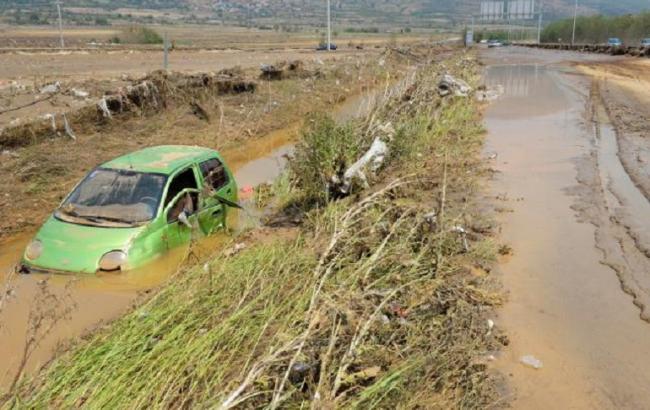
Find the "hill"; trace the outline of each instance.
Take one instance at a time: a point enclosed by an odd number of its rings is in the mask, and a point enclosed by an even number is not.
[[[229,24],[267,24],[271,25],[278,24],[300,26],[322,26],[325,13],[325,2],[321,0],[260,0],[253,2],[249,0],[63,0],[64,12],[69,16],[83,16],[87,18],[75,18],[77,22],[91,24],[98,20],[133,19],[156,21],[215,22]],[[469,16],[479,14],[480,0],[460,0],[452,2],[446,0],[332,0],[332,11],[338,26],[366,27],[371,25],[429,27],[469,20]],[[9,17],[8,22],[28,24],[51,24],[56,12],[51,1],[39,0],[4,0],[0,6],[0,12]],[[636,13],[650,8],[647,0],[619,0],[615,2],[607,2],[600,0],[580,0],[580,15]],[[558,19],[573,14],[574,0],[544,0],[544,8],[547,19]],[[29,13],[40,13],[40,19]],[[28,14],[22,16],[16,17],[19,13]]]

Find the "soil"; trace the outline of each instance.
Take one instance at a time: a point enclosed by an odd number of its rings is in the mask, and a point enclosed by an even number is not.
[[[502,209],[504,200],[513,212],[501,215],[503,240],[507,241],[514,253],[501,267],[504,284],[511,297],[496,322],[508,333],[511,343],[503,356],[497,360],[496,368],[510,376],[514,408],[646,408],[649,393],[650,370],[645,359],[650,353],[650,347],[646,342],[650,336],[646,307],[650,268],[649,257],[643,252],[650,244],[647,233],[650,203],[630,177],[640,170],[635,168],[628,176],[621,162],[616,133],[597,93],[599,81],[576,70],[574,64],[609,63],[617,65],[620,59],[571,53],[505,48],[486,52],[483,57],[488,63],[486,82],[491,86],[504,85],[505,94],[487,109],[488,152],[497,152],[494,168],[498,171],[492,189]],[[542,361],[542,368],[535,369],[522,364],[522,358],[528,354]],[[605,94],[602,100],[610,104]]]

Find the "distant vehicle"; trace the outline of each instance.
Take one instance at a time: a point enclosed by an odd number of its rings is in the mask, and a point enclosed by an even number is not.
[[[486,43],[488,44],[488,48],[502,47],[504,45],[502,41],[500,40],[490,40]]]
[[[488,40],[486,39],[482,39],[481,41],[480,39],[480,44],[487,44],[488,42]]]
[[[614,47],[619,47],[623,46],[623,42],[618,38],[609,38],[608,41],[608,45]]]
[[[227,207],[237,206],[237,187],[231,171],[227,168],[218,152],[206,148],[183,146],[158,146],[144,149],[110,161],[92,170],[73,190],[47,220],[26,249],[19,269],[20,273],[87,273],[126,271],[144,266],[169,250],[189,243],[195,234],[206,235],[225,227]]]
[[[642,40],[641,41],[641,47],[650,48],[650,38],[646,38]]]
[[[322,43],[317,47],[317,51],[324,51],[328,50],[327,43]],[[333,43],[330,43],[330,50],[335,51],[333,50],[337,50],[337,45]]]

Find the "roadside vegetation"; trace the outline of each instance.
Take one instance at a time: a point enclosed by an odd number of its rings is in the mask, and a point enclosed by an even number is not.
[[[491,236],[493,224],[481,210],[481,182],[486,173],[480,154],[483,138],[479,107],[470,98],[438,96],[437,77],[445,71],[476,84],[478,63],[470,56],[460,53],[439,65],[425,59],[417,70],[382,96],[367,118],[339,126],[323,114],[310,117],[286,176],[266,193],[282,199],[264,228],[233,240],[247,242],[243,252],[217,253],[208,263],[179,272],[157,295],[55,361],[36,378],[24,381],[4,405],[8,407],[181,408],[197,407],[344,408],[484,408],[496,402],[495,379],[486,366],[491,354],[507,341],[489,321],[493,308],[502,301],[489,270],[499,250]],[[384,139],[390,151],[378,170],[367,175],[366,183],[354,184],[349,195],[329,196],[327,185],[371,146],[378,136]]]
[[[122,29],[122,33],[119,37],[115,37],[110,41],[114,43],[135,44],[163,44],[163,37],[153,29],[145,26],[137,25],[132,25]]]
[[[576,42],[592,44],[606,43],[608,38],[617,37],[621,39],[629,45],[638,45],[641,39],[650,37],[650,11],[635,15],[611,16],[598,15],[578,17],[576,24]],[[573,19],[564,19],[552,23],[547,26],[542,33],[542,41],[554,43],[568,43],[572,40]]]

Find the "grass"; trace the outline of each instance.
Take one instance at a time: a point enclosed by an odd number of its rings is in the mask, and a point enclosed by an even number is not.
[[[304,139],[286,180],[275,189],[284,198],[314,198],[320,178],[311,167],[326,173],[337,167],[337,160],[346,165],[367,148],[378,124],[392,123],[396,131],[390,145],[393,153],[381,171],[373,177],[371,188],[335,202],[323,197],[304,208],[298,237],[257,242],[236,256],[217,255],[207,264],[179,273],[159,294],[127,316],[62,357],[33,381],[26,381],[5,405],[9,407],[186,408],[192,407],[221,408],[483,408],[495,403],[494,376],[488,371],[484,357],[501,346],[504,337],[496,330],[490,333],[486,321],[493,307],[501,302],[490,275],[473,275],[471,266],[489,266],[496,256],[497,245],[477,227],[485,221],[477,207],[483,168],[479,155],[483,139],[478,108],[470,99],[438,98],[435,79],[444,67],[427,64],[398,86],[366,119],[340,127],[324,116],[314,117],[303,133]],[[476,81],[476,62],[462,54],[444,63],[449,71],[470,81]]]

